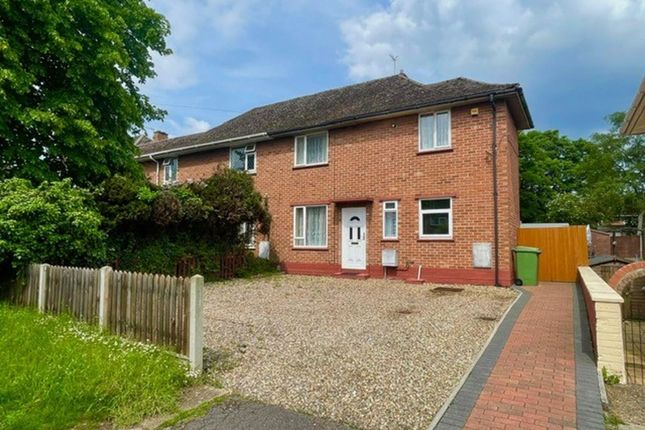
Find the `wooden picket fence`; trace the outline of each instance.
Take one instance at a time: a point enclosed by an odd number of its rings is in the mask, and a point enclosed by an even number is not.
[[[202,312],[203,277],[199,275],[190,278],[120,271],[115,271],[108,267],[97,269],[32,264],[29,268],[24,288],[15,295],[15,299],[19,304],[36,307],[42,312],[56,314],[67,313],[89,323],[97,323],[105,330],[141,342],[152,343],[166,347],[189,359],[194,370],[201,370],[203,333]]]

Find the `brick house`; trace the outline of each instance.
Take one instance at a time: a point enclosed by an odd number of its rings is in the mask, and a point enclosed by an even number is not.
[[[286,273],[315,274],[349,274],[406,279],[418,278],[435,282],[511,285],[513,277],[511,249],[516,243],[516,232],[520,222],[519,208],[518,131],[534,126],[519,84],[492,84],[461,78],[425,85],[400,74],[255,108],[206,132],[168,139],[164,134],[139,141],[140,159],[150,180],[158,184],[198,180],[212,174],[221,165],[245,171],[254,176],[256,188],[266,197],[273,219],[270,237],[256,239],[267,240]]]

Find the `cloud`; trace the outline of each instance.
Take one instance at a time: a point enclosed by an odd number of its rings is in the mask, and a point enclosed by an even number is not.
[[[251,21],[260,18],[257,13],[261,9],[259,0],[153,0],[150,5],[165,16],[171,24],[171,34],[167,41],[169,48],[173,49],[173,54],[166,56],[152,55],[157,77],[150,82],[149,87],[153,90],[177,90],[193,87],[201,82],[200,69],[202,58],[219,50],[228,49],[236,40],[244,35]]]
[[[211,125],[207,121],[198,119],[191,117],[186,117],[184,120],[184,134],[189,134],[201,132],[205,131],[211,128]]]
[[[392,73],[392,63],[387,54],[394,54],[400,56],[399,65],[421,79],[430,81],[465,75],[483,79],[517,80],[518,76],[540,69],[548,73],[548,64],[558,63],[558,59],[566,58],[568,65],[574,64],[579,73],[592,72],[594,68],[606,69],[642,66],[643,48],[645,44],[645,0],[571,0],[549,3],[524,0],[501,0],[493,3],[481,0],[460,1],[456,0],[391,0],[389,4],[360,17],[342,21],[340,27],[346,47],[342,62],[347,66],[350,77],[356,80],[379,77]]]

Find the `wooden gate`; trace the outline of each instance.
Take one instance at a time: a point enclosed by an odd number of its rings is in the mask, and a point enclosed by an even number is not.
[[[518,232],[518,245],[536,247],[541,249],[539,272],[539,280],[546,282],[576,282],[577,266],[588,265],[588,249],[585,226],[570,226],[568,227],[542,228],[520,228]]]

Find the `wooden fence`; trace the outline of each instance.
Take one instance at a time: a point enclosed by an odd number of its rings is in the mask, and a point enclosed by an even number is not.
[[[520,228],[518,232],[518,245],[536,247],[542,250],[539,265],[539,280],[550,282],[576,282],[578,266],[588,266],[588,249],[585,226],[570,226],[568,227],[544,228]]]
[[[202,369],[202,350],[203,334],[202,311],[203,277],[199,275],[188,278],[120,271],[115,271],[110,267],[94,269],[31,264],[29,268],[25,286],[16,296],[17,303],[29,306],[37,306],[40,311],[56,314],[68,313],[81,320],[91,323],[98,323],[103,329],[135,340],[164,346],[189,359],[192,369],[198,371]]]

